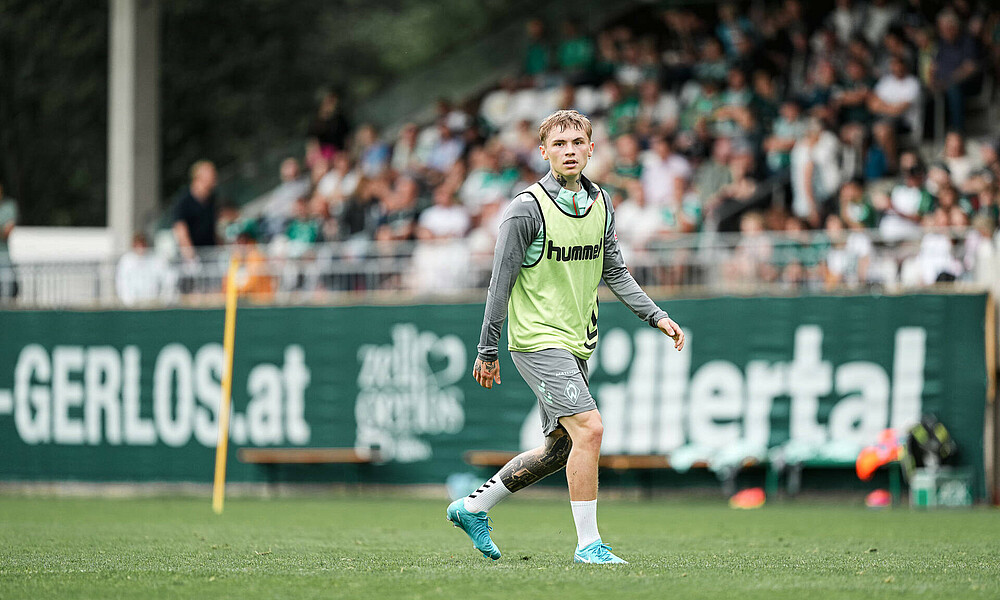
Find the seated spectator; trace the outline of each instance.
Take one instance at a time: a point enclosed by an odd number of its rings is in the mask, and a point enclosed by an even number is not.
[[[919,234],[921,219],[933,210],[934,199],[925,186],[925,168],[907,155],[901,158],[903,181],[892,189],[889,198],[889,205],[879,224],[879,230],[884,237],[890,240],[897,240]],[[906,154],[912,156],[911,152]]]
[[[247,229],[239,234],[237,238],[236,253],[239,258],[239,269],[236,277],[237,289],[239,295],[248,297],[255,302],[265,303],[273,301],[276,288],[275,276],[271,272],[271,266],[266,256],[260,251],[253,230]],[[228,284],[228,278],[223,278],[223,289],[224,293]]]
[[[865,126],[871,122],[872,116],[868,108],[868,99],[872,89],[872,84],[865,67],[859,60],[849,60],[846,66],[844,82],[835,87],[833,96],[834,104],[838,111],[838,119],[841,124],[856,124]]]
[[[9,255],[8,243],[18,220],[18,204],[13,198],[5,197],[2,185],[0,185],[0,300],[7,298],[15,298],[18,292],[16,279]]]
[[[828,61],[822,61],[818,64],[802,97],[803,107],[811,114],[822,117],[826,116],[822,111],[826,110],[833,100],[837,81],[834,66]]]
[[[772,259],[774,248],[771,240],[764,229],[764,223],[762,215],[754,210],[743,214],[740,220],[740,238],[729,261],[723,265],[723,271],[728,282],[736,284],[743,284],[772,281],[777,277],[777,271],[772,264]]]
[[[316,193],[323,198],[332,206],[336,207],[353,194],[357,187],[361,176],[357,169],[353,167],[350,156],[346,153],[340,153],[333,159],[333,167],[321,178],[316,187]]]
[[[868,44],[874,47],[878,46],[890,27],[894,23],[901,13],[899,5],[893,0],[871,0],[866,10],[862,29],[862,33]]]
[[[689,162],[682,156],[673,152],[671,146],[671,142],[666,136],[660,135],[653,138],[651,151],[647,153],[643,162],[641,179],[646,201],[652,206],[661,208],[673,206],[683,197],[688,181],[692,174]]]
[[[820,272],[823,259],[829,248],[828,240],[824,237],[811,235],[805,223],[794,216],[787,216],[781,229],[781,235],[775,238],[772,264],[780,273],[781,282],[790,287],[806,287],[823,278]]]
[[[638,181],[642,174],[642,163],[640,157],[640,147],[635,135],[625,134],[617,138],[614,143],[615,152],[612,162],[607,164],[604,170],[593,178],[603,185],[614,190],[624,190],[631,182]]]
[[[889,121],[878,121],[872,127],[872,139],[864,158],[863,173],[865,178],[870,180],[879,179],[895,174],[898,166],[897,145],[895,128]]]
[[[702,82],[708,80],[712,80],[717,82],[725,80],[728,68],[728,64],[724,55],[722,46],[718,40],[713,37],[709,37],[703,43],[701,47],[701,56],[699,61],[695,64],[693,72],[696,79]]]
[[[420,214],[418,221],[417,237],[422,240],[449,239],[461,238],[469,231],[471,224],[471,217],[467,209],[458,202],[454,192],[449,187],[442,185],[435,190],[433,196],[434,204]]]
[[[540,19],[535,18],[528,21],[526,25],[526,31],[528,39],[522,70],[526,76],[537,82],[540,77],[544,75],[550,70],[551,62],[551,49],[546,35],[544,22]]]
[[[339,225],[341,237],[346,240],[359,239],[373,239],[377,226],[380,213],[381,199],[390,192],[388,186],[384,179],[361,178],[355,191],[335,212]]]
[[[700,125],[706,125],[706,130],[714,125],[714,116],[716,112],[723,104],[718,80],[712,79],[707,79],[699,82],[693,96],[681,114],[681,130],[692,130]]]
[[[725,137],[719,137],[714,141],[710,158],[702,162],[695,171],[693,179],[693,187],[697,193],[703,205],[707,207],[715,203],[716,196],[721,189],[732,181],[729,164],[732,153],[732,143],[730,139]]]
[[[356,138],[356,153],[359,169],[364,176],[377,177],[388,166],[390,158],[390,148],[378,138],[378,134],[374,126],[370,124],[364,124],[359,128]]]
[[[580,22],[573,20],[566,20],[563,25],[562,40],[559,44],[556,51],[556,64],[561,74],[570,82],[576,84],[584,83],[589,79],[591,70],[594,64],[595,56],[595,46],[593,40],[581,31]]]
[[[762,131],[771,131],[779,115],[780,99],[774,78],[765,70],[759,69],[753,72],[753,86],[754,94],[750,106],[750,110]]]
[[[465,148],[465,143],[448,125],[445,120],[439,120],[437,127],[438,137],[430,149],[425,163],[427,167],[441,174],[446,173],[461,156]]]
[[[980,66],[974,40],[969,35],[961,30],[961,22],[953,12],[944,11],[937,18],[939,37],[938,49],[934,65],[934,88],[944,92],[949,126],[958,131],[964,131],[966,97],[974,93],[980,74]]]
[[[217,245],[216,226],[217,215],[215,190],[217,179],[215,165],[209,161],[197,161],[190,169],[190,185],[175,201],[172,212],[174,237],[179,250],[185,260],[191,261],[197,258],[196,249]]]
[[[933,210],[939,210],[943,212],[947,215],[949,223],[954,226],[961,226],[962,221],[968,222],[974,211],[972,204],[968,199],[961,196],[955,187],[948,185],[939,190],[934,199]]]
[[[942,157],[948,169],[952,183],[960,188],[964,186],[974,171],[981,167],[978,163],[967,151],[964,135],[957,131],[949,131],[945,138],[945,145],[942,153]]]
[[[792,100],[787,100],[781,105],[779,118],[775,121],[771,135],[764,140],[763,149],[766,153],[767,166],[771,173],[780,173],[790,168],[791,164],[791,152],[798,140],[806,135],[806,122],[802,119],[800,105]]]
[[[843,223],[837,215],[831,214],[826,218],[825,233],[831,244],[830,248],[825,251],[824,268],[824,283],[827,290],[847,285],[851,287],[868,282],[868,274],[873,247],[869,237],[858,231],[846,231]]]
[[[394,190],[382,198],[381,207],[381,213],[378,220],[375,236],[376,241],[405,241],[414,239],[415,225],[418,210],[419,185],[414,179],[407,177],[402,177],[397,180]]]
[[[472,222],[470,216],[463,206],[457,204],[454,192],[448,185],[440,185],[434,192],[434,204],[420,215],[416,234],[419,241],[413,256],[414,269],[412,286],[418,291],[439,292],[464,288],[471,280],[470,257],[462,238],[469,232]]]
[[[419,155],[417,143],[418,129],[415,123],[406,123],[400,131],[400,137],[393,147],[392,158],[390,164],[393,170],[399,173],[413,175],[417,173],[422,169],[423,165]]]
[[[828,14],[826,18],[825,27],[833,31],[841,44],[846,45],[851,39],[860,34],[865,23],[864,14],[864,7],[851,0],[837,0],[833,11]]]
[[[921,130],[921,119],[920,106],[921,90],[919,80],[909,72],[904,61],[894,56],[890,61],[890,72],[882,76],[876,84],[873,93],[869,98],[868,108],[875,117],[889,120],[896,124],[898,130],[905,133],[915,133]]]
[[[668,229],[663,217],[664,213],[662,209],[651,206],[646,202],[642,187],[638,182],[632,182],[625,187],[623,194],[616,194],[616,198],[621,197],[625,198],[614,209],[615,228],[619,235],[622,250],[626,261],[642,254],[646,251],[648,244],[657,237],[665,233]]]
[[[646,79],[639,86],[638,118],[641,128],[650,131],[657,129],[664,131],[675,131],[678,125],[680,107],[675,96],[668,93],[662,93],[658,84],[655,79]]]
[[[840,143],[837,136],[826,130],[820,119],[812,118],[808,124],[805,136],[796,143],[791,154],[792,214],[806,221],[814,228],[819,227],[826,203],[839,188],[841,175],[839,161]]]
[[[630,94],[626,95],[618,81],[610,80],[602,86],[609,101],[609,107],[607,113],[607,124],[609,136],[614,137],[634,131],[639,115],[639,100]]]
[[[715,124],[713,131],[716,135],[732,137],[733,136],[746,136],[751,133],[754,127],[754,119],[750,108],[753,97],[753,93],[747,83],[744,72],[736,68],[730,68],[727,75],[727,87],[721,96],[721,105],[712,116]]]
[[[1000,224],[1000,194],[997,189],[996,185],[991,182],[980,189],[976,198],[976,208],[973,220],[977,219],[988,219],[994,229]]]
[[[736,56],[737,52],[736,39],[750,36],[754,34],[753,24],[746,17],[738,14],[736,5],[732,3],[719,4],[718,13],[719,22],[715,30],[716,36],[721,41],[726,52],[731,57]]]
[[[292,157],[283,160],[280,167],[280,184],[268,194],[263,214],[264,220],[264,230],[267,238],[283,233],[286,225],[292,214],[294,206],[297,200],[308,193],[311,186],[309,178],[302,176],[298,160]]]
[[[856,179],[852,179],[841,186],[839,194],[839,213],[841,220],[848,228],[855,230],[875,228],[878,224],[879,217],[878,213],[865,193],[863,181]]]
[[[734,152],[729,161],[730,182],[719,189],[714,197],[705,208],[706,213],[710,213],[711,220],[717,223],[718,230],[724,232],[736,231],[741,221],[739,216],[748,209],[756,207],[764,200],[766,191],[761,188],[753,175],[753,156],[748,146]]]
[[[309,196],[303,196],[297,200],[294,206],[293,214],[286,227],[284,234],[288,244],[288,256],[299,257],[307,253],[313,245],[322,240],[322,234],[323,222],[311,208]]]
[[[168,304],[175,298],[177,277],[165,259],[150,252],[147,238],[142,233],[133,235],[131,250],[123,255],[118,261],[115,280],[117,294],[121,303],[128,307],[152,304]]]

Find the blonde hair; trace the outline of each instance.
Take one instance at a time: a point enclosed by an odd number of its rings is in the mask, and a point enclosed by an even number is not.
[[[559,110],[543,120],[539,128],[539,138],[543,146],[548,135],[558,126],[559,133],[571,128],[583,130],[589,140],[592,135],[592,126],[590,120],[585,116],[575,110]]]

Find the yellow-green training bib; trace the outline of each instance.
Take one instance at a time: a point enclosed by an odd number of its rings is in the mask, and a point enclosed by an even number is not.
[[[607,211],[602,193],[598,191],[598,197],[583,215],[575,216],[564,212],[537,182],[528,190],[538,204],[543,218],[543,251],[535,264],[522,266],[513,288],[509,302],[509,351],[530,352],[553,348],[562,348],[585,360],[594,352],[598,338],[597,320],[598,316],[597,289],[602,275]]]

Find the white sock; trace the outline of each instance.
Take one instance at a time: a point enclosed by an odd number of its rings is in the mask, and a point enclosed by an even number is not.
[[[600,535],[598,531],[596,515],[597,509],[597,499],[590,501],[571,501],[571,506],[578,536],[578,548],[583,548],[600,539]]]
[[[480,512],[487,511],[512,494],[497,477],[493,477],[482,485],[474,492],[465,498],[464,507],[471,512]]]

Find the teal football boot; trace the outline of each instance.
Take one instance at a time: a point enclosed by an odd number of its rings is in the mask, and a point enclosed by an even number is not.
[[[574,555],[574,562],[578,563],[595,564],[628,564],[628,562],[613,554],[610,546],[605,544],[599,539],[583,548],[577,548]]]
[[[473,513],[467,510],[464,505],[464,498],[460,498],[449,505],[447,512],[447,519],[452,522],[454,526],[463,530],[471,539],[475,548],[481,552],[485,557],[495,560],[501,558],[501,553],[492,540],[490,536],[492,528],[486,512]]]

